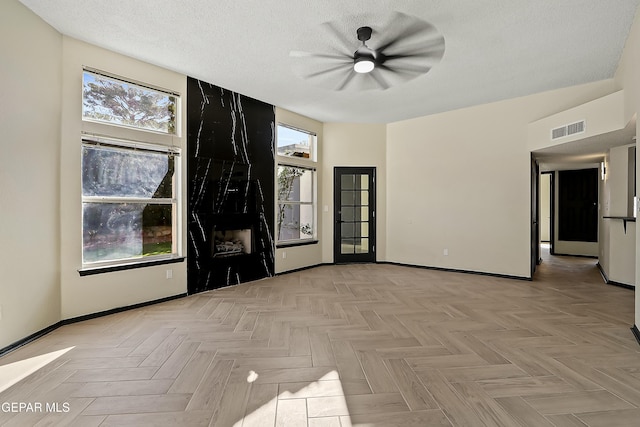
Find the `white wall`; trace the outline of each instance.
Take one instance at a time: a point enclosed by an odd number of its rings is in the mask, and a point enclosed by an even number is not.
[[[601,257],[600,264],[609,280],[619,283],[630,285],[635,285],[636,227],[635,222],[627,222],[626,231],[622,220],[614,219],[604,219],[600,221],[603,228],[602,236],[606,239],[606,245],[601,245]],[[606,163],[606,174],[604,184],[602,205],[602,216],[627,216],[629,206],[628,199],[629,160],[628,158],[630,145],[610,149]]]
[[[306,165],[317,168],[316,184],[318,205],[316,215],[318,239],[318,243],[307,245],[276,248],[275,257],[275,272],[280,273],[305,267],[317,265],[322,263],[322,249],[325,242],[323,238],[323,228],[321,208],[324,196],[322,185],[321,185],[324,174],[323,168],[321,167],[323,159],[323,128],[322,123],[280,108],[276,108],[276,123],[283,124],[316,133],[316,162],[307,161]],[[273,173],[277,189],[277,171]],[[307,159],[295,159],[299,162],[303,162]],[[284,157],[281,161],[287,162],[288,158]],[[275,209],[277,210],[277,200]]]
[[[187,289],[186,282],[186,262],[99,274],[81,277],[78,272],[82,262],[81,245],[82,240],[81,195],[81,131],[103,134],[109,132],[113,136],[132,139],[145,138],[145,134],[138,131],[119,128],[117,135],[113,135],[113,127],[94,123],[86,123],[81,120],[82,67],[86,66],[180,93],[182,97],[182,118],[186,117],[186,77],[182,75],[90,45],[68,37],[63,37],[63,54],[61,177],[60,203],[63,214],[61,221],[61,273],[62,318],[65,319],[185,293]],[[186,194],[186,144],[185,120],[178,124],[179,133],[177,137],[161,136],[160,143],[183,147],[182,170],[183,179],[182,194]],[[184,221],[181,232],[184,237],[186,233],[186,197],[182,196]],[[173,270],[173,279],[166,279],[167,269]],[[185,255],[186,243],[183,238],[182,244]]]
[[[323,174],[322,186],[323,196],[321,209],[323,229],[322,238],[323,242],[322,253],[322,260],[326,263],[333,263],[333,233],[334,229],[333,200],[333,175],[335,167],[356,166],[376,167],[376,183],[377,187],[376,202],[377,206],[376,217],[377,238],[376,253],[377,261],[387,261],[386,245],[387,233],[386,213],[387,209],[387,201],[386,126],[382,124],[366,124],[324,123],[323,160],[322,164]]]
[[[387,259],[394,262],[502,274],[521,277],[530,277],[530,150],[527,143],[527,127],[529,123],[610,93],[613,89],[613,81],[603,81],[430,116],[389,124],[387,134],[387,207]]]
[[[0,233],[0,349],[60,321],[59,262],[59,236],[60,110],[62,37],[51,27],[15,0],[3,0],[0,5],[0,119],[2,134],[0,142]]]

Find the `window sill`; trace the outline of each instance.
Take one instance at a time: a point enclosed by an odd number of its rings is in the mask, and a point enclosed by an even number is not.
[[[166,264],[179,263],[184,261],[186,257],[178,257],[174,258],[162,259],[156,260],[135,262],[131,263],[116,265],[105,266],[89,268],[83,268],[78,270],[79,275],[83,276],[99,274],[112,272],[126,270],[141,268]]]
[[[282,248],[287,248],[291,247],[300,246],[313,245],[318,243],[320,241],[316,240],[307,240],[305,241],[297,241],[289,243],[282,242],[277,244],[276,247],[277,249]]]

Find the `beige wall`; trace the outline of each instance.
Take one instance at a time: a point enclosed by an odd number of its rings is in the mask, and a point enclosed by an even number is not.
[[[387,225],[387,259],[394,262],[502,274],[523,277],[530,277],[530,154],[527,131],[529,123],[610,93],[613,89],[613,81],[603,81],[405,121],[388,124],[387,133]]]
[[[295,159],[296,163],[305,166],[316,167],[317,172],[316,179],[316,184],[318,207],[317,206],[316,218],[318,238],[318,243],[309,245],[284,247],[276,249],[275,256],[275,272],[279,273],[315,265],[322,263],[322,248],[325,243],[322,238],[323,228],[321,208],[323,197],[323,189],[321,184],[324,174],[322,167],[323,151],[323,127],[322,123],[280,108],[276,108],[276,123],[283,124],[316,133],[316,162],[308,161],[305,159]],[[276,157],[276,167],[279,160],[290,164],[292,159],[286,157],[282,158]],[[277,180],[277,171],[273,178]],[[277,210],[277,200],[275,209]]]
[[[528,127],[528,147],[532,151],[563,144],[622,129],[627,125],[629,119],[625,119],[624,108],[624,91],[617,91],[612,93],[533,122]],[[585,132],[551,140],[551,130],[577,121],[585,120]],[[607,80],[606,83],[613,85],[614,80]]]
[[[59,258],[59,186],[61,61],[62,37],[52,28],[15,0],[3,0],[0,5],[0,104],[1,139],[0,172],[0,235],[3,243],[0,248],[0,349],[60,321]]]
[[[640,65],[640,13],[636,13],[635,19],[631,29],[618,67],[615,76],[616,83],[620,88],[624,88],[625,98],[625,114],[626,118],[631,119],[636,115],[640,108]],[[640,250],[638,250],[638,245],[640,241],[640,227],[636,227],[635,249],[635,283],[640,283]],[[640,327],[640,293],[635,292],[635,325]],[[640,150],[636,150],[636,164],[640,166]],[[636,135],[640,135],[640,124],[636,119]],[[639,188],[640,180],[640,174],[636,174],[636,187]]]
[[[636,257],[636,222],[626,222],[626,230],[622,220],[614,219],[603,219],[607,216],[627,216],[629,207],[628,184],[629,176],[633,173],[629,169],[629,148],[635,145],[631,144],[610,149],[605,158],[606,175],[601,187],[600,204],[599,240],[600,244],[598,261],[607,278],[611,281],[633,286],[635,285]]]
[[[81,158],[80,154],[81,132],[89,132],[149,142],[148,133],[121,128],[114,135],[112,126],[82,122],[81,117],[82,67],[86,66],[173,91],[182,94],[182,117],[185,117],[186,95],[186,77],[182,75],[93,46],[68,37],[63,37],[63,70],[60,202],[63,215],[61,219],[61,273],[62,319],[69,318],[176,295],[186,292],[186,262],[79,277],[78,270],[81,266],[82,219],[81,214]],[[183,147],[182,164],[182,176],[186,171],[185,120],[178,124],[179,133],[177,137],[163,136],[159,143]],[[183,217],[186,217],[186,198],[183,196]],[[167,279],[165,272],[172,269],[173,279]],[[184,236],[187,222],[179,232]],[[187,180],[183,179],[183,195]],[[182,238],[183,254],[186,246]]]
[[[322,166],[323,174],[322,187],[323,195],[321,210],[323,231],[322,236],[323,243],[322,252],[322,260],[326,263],[333,263],[333,232],[334,228],[333,201],[333,179],[334,167],[355,166],[376,167],[377,187],[376,202],[377,206],[376,217],[377,238],[376,253],[377,261],[387,261],[386,246],[387,227],[386,220],[387,180],[386,157],[386,126],[382,124],[366,124],[324,123],[323,158]]]
[[[620,88],[624,88],[625,96],[625,114],[626,118],[630,119],[636,115],[640,108],[640,65],[640,13],[636,13],[635,19],[629,35],[618,67],[615,76],[616,83]],[[635,252],[635,283],[640,283],[640,250],[638,250],[638,244],[640,241],[640,227],[636,227]],[[635,325],[640,327],[640,293],[635,292]],[[640,166],[640,150],[636,150],[636,164]],[[636,174],[636,187],[640,189],[640,174]],[[640,124],[636,119],[636,135],[640,135]]]

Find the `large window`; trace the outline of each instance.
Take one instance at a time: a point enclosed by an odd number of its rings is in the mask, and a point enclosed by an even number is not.
[[[124,81],[96,71],[83,70],[83,103],[82,114],[84,120],[94,121],[171,134],[176,134],[176,116],[177,98],[176,94]]]
[[[82,117],[84,122],[93,122],[92,130],[98,126],[100,135],[83,133],[81,149],[82,185],[82,260],[83,270],[95,272],[104,267],[128,266],[153,261],[169,260],[180,257],[179,226],[180,212],[180,148],[167,145],[167,136],[177,135],[178,94],[138,83],[129,82],[99,71],[83,69]],[[120,138],[124,131],[133,139]]]
[[[278,159],[277,172],[277,196],[276,229],[277,243],[281,245],[302,244],[315,241],[317,237],[316,224],[316,171],[315,166],[316,134],[285,125],[279,124],[277,128],[277,155]]]
[[[312,240],[315,236],[315,196],[314,192],[315,182],[315,169],[286,165],[279,165],[277,174],[278,192],[277,233],[279,243],[292,243],[297,241]]]
[[[160,146],[131,145],[117,141],[96,141],[85,138],[82,149],[82,200],[83,222],[83,264],[111,264],[143,258],[166,258],[178,255],[176,232],[178,210],[177,185],[179,162],[178,158],[179,152]]]
[[[316,136],[315,134],[283,125],[278,125],[277,136],[277,154],[280,156],[294,157],[315,160],[315,150]]]

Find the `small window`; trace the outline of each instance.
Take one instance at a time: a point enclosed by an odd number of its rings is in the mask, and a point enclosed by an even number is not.
[[[84,120],[95,121],[170,134],[176,134],[176,121],[177,95],[170,93],[117,79],[109,76],[84,70],[83,75],[83,86],[82,115]]]
[[[315,148],[316,135],[312,133],[296,129],[283,125],[278,125],[277,130],[277,154],[281,156],[304,158],[315,160],[314,152]]]
[[[177,237],[177,217],[179,213],[179,202],[177,195],[179,172],[179,150],[147,144],[128,144],[124,141],[108,140],[95,141],[87,138],[82,141],[82,193],[83,265],[87,267],[117,264],[134,260],[179,257]]]
[[[277,229],[278,243],[295,243],[299,241],[306,241],[313,240],[316,235],[316,227],[315,214],[316,210],[315,185],[315,169],[286,165],[279,165],[277,177],[278,195]]]

